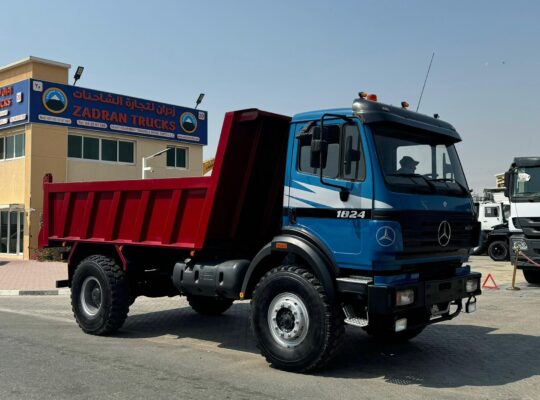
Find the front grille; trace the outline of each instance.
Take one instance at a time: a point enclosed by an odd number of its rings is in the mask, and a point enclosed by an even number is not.
[[[540,238],[540,218],[536,217],[519,217],[514,219],[514,225],[519,228],[521,228],[526,238]]]
[[[391,220],[399,222],[401,226],[403,236],[404,254],[409,255],[414,254],[455,253],[463,249],[468,249],[477,245],[479,234],[479,225],[474,218],[472,214],[440,212],[419,212],[415,211],[399,212],[390,212],[386,211],[374,213],[374,219],[383,220]],[[451,230],[450,235],[450,239],[446,245],[446,238],[441,241],[444,246],[439,242],[439,237],[442,232],[441,224],[444,221],[448,222]]]

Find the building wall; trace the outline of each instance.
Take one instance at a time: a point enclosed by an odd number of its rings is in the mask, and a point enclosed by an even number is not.
[[[134,164],[125,164],[72,158],[67,160],[67,182],[101,181],[110,180],[141,179],[142,175],[142,158],[156,153],[170,146],[181,147],[188,149],[188,169],[183,169],[166,167],[166,153],[147,161],[147,166],[152,168],[153,172],[146,172],[146,179],[197,176],[202,176],[202,146],[185,144],[174,141],[154,140],[127,135],[120,135],[84,130],[70,130],[70,133],[78,135],[109,139],[115,139],[135,142],[134,155]],[[63,154],[66,158],[67,143]]]
[[[142,159],[169,146],[188,148],[188,168],[184,169],[166,167],[166,153],[148,161],[147,166],[152,167],[154,172],[146,172],[146,178],[165,178],[195,176],[202,176],[202,146],[180,143],[176,141],[156,140],[128,135],[117,135],[108,133],[74,129],[60,126],[33,123],[20,127],[0,130],[0,136],[5,136],[25,131],[25,157],[0,162],[0,204],[23,204],[25,212],[24,231],[24,259],[32,257],[37,246],[43,203],[43,178],[46,173],[52,173],[54,182],[66,182],[141,179]],[[123,140],[135,142],[133,165],[67,158],[69,133],[102,138]],[[0,88],[25,79],[34,79],[67,84],[69,65],[31,58],[0,69]]]

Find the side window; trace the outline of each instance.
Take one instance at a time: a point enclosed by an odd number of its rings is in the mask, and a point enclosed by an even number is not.
[[[343,125],[325,125],[324,139],[326,140],[328,145],[326,166],[323,170],[323,177],[335,179],[338,178],[349,180],[363,180],[365,177],[365,164],[361,148],[359,133],[357,126],[352,124],[347,124]],[[311,129],[308,133],[303,135],[298,138],[298,154],[297,169],[302,172],[315,175],[319,174],[318,168],[311,167],[311,143],[313,135],[313,129],[320,129],[316,127]]]
[[[329,178],[339,178],[340,162],[340,130],[338,125],[329,125],[325,127],[324,137],[328,144],[328,148],[326,165],[323,171],[323,176]],[[308,133],[310,133],[299,138],[299,157],[298,168],[300,171],[315,175],[319,174],[318,168],[311,167],[311,142],[313,134],[313,129],[320,129],[317,127],[311,129]]]
[[[485,210],[485,217],[498,217],[498,208],[496,207],[486,207]]]

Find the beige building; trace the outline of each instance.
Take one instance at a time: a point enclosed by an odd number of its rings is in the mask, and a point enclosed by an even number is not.
[[[143,159],[168,148],[169,150],[157,156],[146,160],[146,178],[202,176],[202,147],[206,141],[206,112],[184,108],[81,88],[68,85],[70,65],[32,57],[0,68],[0,256],[10,256],[28,259],[35,254],[42,210],[42,180],[45,173],[52,173],[55,182],[141,179]],[[198,124],[204,128],[202,133],[196,131]],[[193,118],[199,119],[193,125]]]

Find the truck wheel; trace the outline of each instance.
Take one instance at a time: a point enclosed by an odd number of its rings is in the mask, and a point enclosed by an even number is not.
[[[188,302],[194,311],[200,314],[207,315],[219,315],[223,313],[229,309],[233,303],[233,300],[229,299],[217,298],[205,296],[189,295],[187,297]]]
[[[337,307],[329,302],[323,287],[316,277],[310,272],[298,266],[281,266],[273,269],[261,278],[254,291],[251,306],[251,320],[258,346],[262,354],[271,365],[279,369],[300,372],[310,371],[323,367],[335,353],[344,331],[343,321]]]
[[[525,278],[528,283],[535,284],[540,284],[540,271],[530,270],[523,270],[523,273]]]
[[[497,261],[504,261],[508,259],[509,253],[508,244],[504,241],[494,241],[489,245],[488,250],[488,254],[492,260]]]
[[[481,231],[479,239],[479,243],[477,247],[472,248],[470,252],[471,255],[480,255],[484,253],[486,249],[487,241],[487,235],[485,231]]]
[[[85,258],[77,267],[73,277],[71,289],[71,299],[72,307],[77,323],[84,332],[96,335],[105,335],[116,331],[122,326],[128,314],[130,298],[128,284],[123,270],[110,258],[99,255],[95,255]]]

